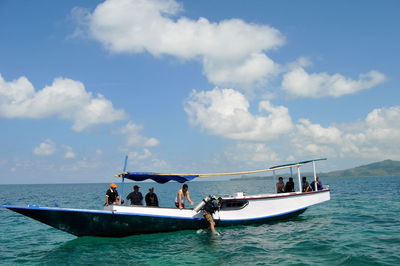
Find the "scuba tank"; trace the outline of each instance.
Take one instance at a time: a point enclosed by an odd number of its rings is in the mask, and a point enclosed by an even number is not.
[[[194,209],[194,211],[198,212],[203,209],[207,202],[211,201],[213,198],[217,198],[214,196],[208,195],[210,196],[205,197]]]

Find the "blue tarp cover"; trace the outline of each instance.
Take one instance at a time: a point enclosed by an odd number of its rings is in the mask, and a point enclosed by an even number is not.
[[[122,177],[135,181],[143,181],[147,179],[151,179],[158,183],[162,184],[172,180],[175,181],[182,183],[193,180],[195,178],[199,176],[197,175],[183,175],[167,174],[169,175],[150,172],[131,172],[126,174]]]

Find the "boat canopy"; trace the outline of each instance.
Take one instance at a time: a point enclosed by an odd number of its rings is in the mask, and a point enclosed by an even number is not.
[[[184,183],[185,182],[190,181],[199,176],[199,175],[189,175],[167,174],[163,174],[151,172],[129,172],[122,174],[124,178],[126,178],[135,181],[143,181],[149,179],[151,179],[158,183],[164,184],[165,183],[172,180],[172,181],[176,181],[180,183]]]

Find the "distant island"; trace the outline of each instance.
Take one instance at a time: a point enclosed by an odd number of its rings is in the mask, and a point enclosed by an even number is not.
[[[317,173],[321,177],[358,177],[381,176],[400,176],[400,161],[384,160],[384,161],[368,164],[345,170],[341,170],[324,173]],[[254,177],[244,177],[239,178],[234,178],[230,180],[255,180],[270,179],[272,176]],[[311,176],[313,173],[303,173],[302,176]]]
[[[385,161],[377,162],[345,170],[333,171],[328,173],[324,173],[318,174],[322,177],[356,177],[379,176],[400,176],[400,161],[384,160]]]

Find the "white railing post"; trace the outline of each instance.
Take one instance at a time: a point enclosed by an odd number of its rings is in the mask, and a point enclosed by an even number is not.
[[[316,176],[316,170],[315,161],[311,162],[313,163],[313,167],[314,177],[314,183],[315,191],[317,191],[317,187]]]
[[[302,184],[301,179],[300,166],[297,167],[298,176],[299,188],[299,192],[302,193]]]
[[[273,169],[273,182],[275,194],[277,194],[276,179],[275,171]]]

